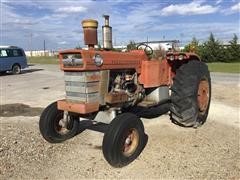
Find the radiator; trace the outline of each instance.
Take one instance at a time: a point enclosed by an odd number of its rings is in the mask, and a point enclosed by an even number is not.
[[[98,102],[99,100],[100,79],[100,71],[79,72],[73,72],[68,71],[64,72],[65,87],[66,95],[66,100],[71,102],[82,103],[91,103]]]

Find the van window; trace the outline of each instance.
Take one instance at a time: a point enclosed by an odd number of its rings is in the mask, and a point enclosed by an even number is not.
[[[23,56],[23,54],[21,50],[19,49],[14,49],[13,52],[13,56]]]
[[[13,50],[13,56],[18,56],[18,54],[17,50]]]
[[[7,49],[6,52],[7,50],[8,57],[16,57],[23,56],[22,50],[20,49]]]
[[[7,51],[5,50],[0,50],[0,57],[7,57],[8,55],[7,56]]]

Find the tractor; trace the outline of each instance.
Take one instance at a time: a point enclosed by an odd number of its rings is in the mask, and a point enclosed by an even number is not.
[[[40,117],[39,126],[41,134],[45,140],[51,143],[60,143],[80,133],[85,126],[92,130],[100,128],[104,134],[102,144],[102,149],[104,157],[109,164],[114,167],[122,167],[127,165],[136,159],[143,150],[147,143],[148,137],[145,132],[143,123],[140,118],[147,118],[151,119],[162,115],[168,113],[172,122],[179,126],[196,128],[205,123],[208,115],[211,97],[211,83],[210,74],[207,65],[201,61],[200,57],[194,53],[188,53],[173,51],[168,52],[165,58],[161,60],[150,58],[154,50],[146,44],[139,44],[135,50],[131,50],[124,52],[118,52],[113,50],[112,41],[112,28],[109,24],[109,16],[104,14],[104,19],[105,23],[102,27],[102,48],[96,48],[98,43],[97,29],[98,27],[98,21],[91,19],[87,19],[82,21],[83,32],[86,49],[75,49],[63,50],[59,52],[59,59],[60,67],[64,74],[65,91],[65,98],[51,104],[45,108]]]

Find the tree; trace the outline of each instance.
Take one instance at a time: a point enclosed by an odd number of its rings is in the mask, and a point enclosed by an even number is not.
[[[195,38],[197,37],[193,37],[191,42],[184,47],[184,51],[187,52],[196,52],[198,48],[199,44],[199,41]]]
[[[166,56],[166,51],[159,45],[157,49],[154,50],[153,57],[156,59],[161,60],[165,58]]]
[[[238,44],[238,38],[236,34],[234,34],[233,38],[230,42],[229,40],[229,45],[224,45],[218,40],[214,37],[213,33],[211,33],[207,41],[202,44],[199,44],[199,42],[194,36],[191,42],[185,46],[183,51],[186,52],[194,52],[199,55],[204,62],[218,62],[216,61],[225,62],[231,62],[236,61],[240,62],[240,44]]]
[[[229,42],[230,45],[228,46],[227,51],[227,55],[229,59],[229,61],[240,61],[240,44],[238,44],[238,36],[235,34],[234,33],[233,39],[230,41]]]
[[[199,44],[199,39],[198,41],[196,37],[193,37],[191,42],[185,46],[183,52],[193,52],[197,54],[198,54],[201,58],[204,51],[203,50],[203,46]]]
[[[197,37],[193,37],[190,45],[190,51],[196,52],[198,50],[199,42],[196,38]]]
[[[208,62],[225,61],[223,47],[220,42],[219,40],[216,40],[213,34],[214,33],[211,33],[208,39],[208,41],[203,44],[203,47],[201,56],[203,61]]]
[[[127,50],[136,50],[137,48],[136,43],[132,40],[130,40],[129,44],[127,46]]]
[[[74,48],[77,49],[82,49],[80,45],[79,44]]]

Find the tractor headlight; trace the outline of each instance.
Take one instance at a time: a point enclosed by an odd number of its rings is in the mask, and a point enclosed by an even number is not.
[[[94,60],[95,65],[97,66],[101,66],[103,63],[103,57],[102,59],[101,55],[97,54],[95,54],[93,58]]]
[[[172,61],[174,60],[174,55],[170,55],[169,59]]]
[[[181,60],[185,59],[184,58],[184,55],[180,54],[182,55],[179,55],[178,59]]]

